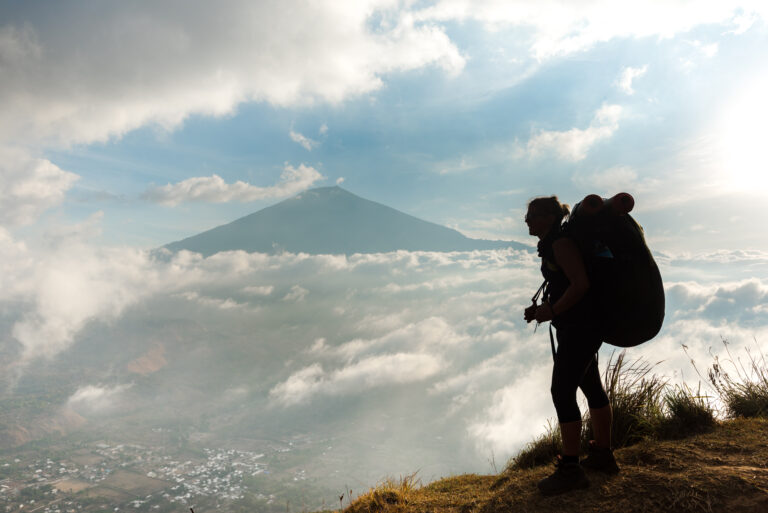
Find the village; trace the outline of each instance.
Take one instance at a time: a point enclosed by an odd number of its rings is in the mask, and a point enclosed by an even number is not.
[[[114,444],[98,441],[64,452],[63,456],[39,458],[26,461],[18,457],[8,460],[0,460],[0,470],[4,478],[0,480],[0,511],[10,512],[71,513],[93,511],[148,511],[162,513],[168,511],[185,511],[201,502],[211,506],[221,506],[243,498],[245,494],[267,506],[273,503],[276,497],[272,494],[263,494],[248,487],[247,481],[258,475],[267,475],[271,472],[265,461],[265,451],[257,452],[245,450],[205,448],[191,451],[182,459],[176,454],[169,454],[164,448],[135,444]],[[287,452],[291,451],[292,441],[277,445],[267,446],[266,451]],[[294,470],[292,481],[306,480],[305,470]]]

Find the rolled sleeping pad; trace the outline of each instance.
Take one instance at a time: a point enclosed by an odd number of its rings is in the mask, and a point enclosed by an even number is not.
[[[578,203],[576,210],[579,215],[591,216],[596,214],[601,211],[604,205],[602,197],[598,195],[594,194],[590,194],[585,197],[582,201]]]
[[[633,210],[635,203],[634,199],[629,193],[622,192],[615,195],[606,201],[605,204],[615,215],[623,215],[627,214]]]

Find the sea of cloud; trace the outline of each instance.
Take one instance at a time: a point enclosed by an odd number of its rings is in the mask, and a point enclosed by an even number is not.
[[[1,301],[4,312],[5,367],[16,380],[38,361],[52,367],[81,346],[95,325],[105,333],[103,344],[112,344],[115,360],[134,351],[133,331],[171,352],[166,332],[158,328],[165,321],[200,326],[205,336],[190,335],[186,365],[195,357],[192,346],[216,339],[210,359],[226,359],[230,340],[253,339],[251,347],[237,349],[239,361],[260,370],[257,377],[235,373],[217,377],[225,401],[249,399],[263,404],[273,418],[347,404],[378,404],[374,412],[405,416],[395,423],[391,451],[404,451],[397,437],[443,437],[445,452],[453,444],[466,448],[466,469],[481,470],[490,454],[506,459],[537,434],[555,413],[549,399],[550,352],[546,325],[535,331],[521,316],[541,281],[535,252],[508,250],[444,253],[402,251],[380,254],[335,255],[222,253],[206,258],[185,251],[177,254],[91,246],[86,239],[51,240],[44,250],[21,243],[5,233],[0,242],[4,272]],[[722,338],[731,342],[731,351],[765,347],[768,333],[768,284],[754,272],[768,265],[768,255],[751,252],[718,253],[703,255],[657,255],[666,280],[667,310],[666,323],[658,338],[629,352],[630,358],[644,357],[674,381],[696,385],[701,379],[690,359],[703,371],[724,348]],[[72,383],[74,392],[64,405],[86,416],[111,411],[138,392],[132,388],[134,375],[114,367],[94,380]],[[408,421],[409,412],[429,412],[429,425]],[[750,263],[726,280],[713,267],[724,273],[740,260]],[[174,360],[161,354],[162,367],[173,370]],[[602,365],[607,363],[611,348],[602,349]],[[373,413],[368,407],[359,407],[360,418]],[[700,279],[690,279],[701,268]]]

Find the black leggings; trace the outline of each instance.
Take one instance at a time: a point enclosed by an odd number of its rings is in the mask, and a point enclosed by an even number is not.
[[[600,408],[609,404],[609,400],[601,382],[596,354],[601,344],[601,337],[595,333],[594,329],[588,325],[567,325],[557,329],[558,346],[554,360],[551,388],[551,392],[559,423],[581,421],[581,413],[578,406],[576,396],[576,390],[580,387],[586,398],[590,409]]]

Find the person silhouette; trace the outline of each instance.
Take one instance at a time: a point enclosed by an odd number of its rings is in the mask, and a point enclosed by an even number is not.
[[[598,368],[597,352],[601,344],[599,312],[595,311],[590,285],[583,258],[575,242],[562,227],[562,222],[570,213],[568,206],[560,203],[557,196],[535,198],[529,202],[525,219],[530,234],[539,238],[538,252],[542,260],[541,270],[546,282],[541,306],[535,303],[524,310],[524,319],[529,323],[550,321],[556,329],[558,345],[554,357],[551,386],[551,394],[557,414],[562,440],[562,455],[558,456],[555,472],[537,483],[542,494],[551,495],[588,487],[590,483],[583,468],[614,474],[619,471],[611,449],[611,432],[612,414],[609,399],[603,387]],[[595,440],[591,441],[588,456],[579,462],[582,419],[576,396],[577,387],[586,395]]]

